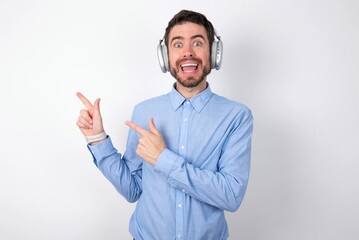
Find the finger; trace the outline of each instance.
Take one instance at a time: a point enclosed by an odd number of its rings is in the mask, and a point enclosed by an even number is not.
[[[90,115],[89,111],[84,109],[83,108],[80,112],[80,116],[82,117],[87,121],[92,124],[93,122],[92,117]]]
[[[128,126],[138,133],[142,136],[147,135],[149,132],[146,130],[142,128],[136,124],[129,121],[127,121],[125,122],[127,126]]]
[[[89,111],[92,111],[93,110],[93,106],[89,100],[82,94],[79,92],[76,93],[76,94],[78,98],[79,98]]]
[[[149,123],[149,128],[151,132],[157,135],[160,135],[160,133],[156,127],[154,121],[153,117],[152,119],[151,117]]]
[[[81,116],[79,116],[78,121],[78,123],[80,123],[82,127],[88,128],[89,129],[93,127],[92,123],[88,121],[84,118]]]
[[[92,129],[92,125],[86,124],[85,124],[79,119],[76,123],[79,128],[84,129]]]
[[[97,99],[96,99],[94,103],[94,107],[93,110],[94,110],[93,114],[97,116],[98,116],[102,115],[100,113],[100,101],[101,99],[99,98]]]

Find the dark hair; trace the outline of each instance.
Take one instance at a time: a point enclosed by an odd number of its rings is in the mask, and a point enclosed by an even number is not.
[[[215,33],[214,28],[212,24],[203,14],[196,12],[188,10],[182,10],[179,12],[170,20],[166,29],[165,36],[165,43],[167,47],[168,45],[168,40],[169,34],[173,27],[179,24],[182,24],[186,22],[191,22],[202,26],[205,28],[209,42],[209,46],[212,46],[213,40],[214,42]],[[211,47],[210,50],[211,52]]]

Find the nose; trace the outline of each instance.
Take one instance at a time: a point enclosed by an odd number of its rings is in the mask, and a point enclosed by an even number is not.
[[[186,58],[192,58],[194,56],[194,52],[192,46],[190,45],[188,45],[184,47],[183,52],[184,50],[183,57]]]

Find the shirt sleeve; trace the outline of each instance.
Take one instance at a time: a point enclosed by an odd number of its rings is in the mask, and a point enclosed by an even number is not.
[[[220,159],[213,159],[210,161],[218,161],[218,171],[214,172],[206,169],[199,169],[190,164],[182,157],[166,148],[160,155],[155,166],[155,171],[160,174],[166,177],[171,186],[184,192],[197,200],[224,210],[235,212],[239,207],[244,197],[248,182],[250,166],[251,150],[251,140],[253,128],[253,118],[249,109],[233,130],[226,140],[226,145],[222,148],[223,153]]]
[[[139,164],[132,163],[122,158],[121,154],[115,149],[113,145],[110,136],[106,140],[100,143],[93,146],[88,144],[88,148],[93,156],[94,162],[97,167],[103,174],[113,185],[119,193],[125,197],[129,202],[135,202],[140,196],[142,192],[142,184],[141,180],[142,172],[142,162]]]

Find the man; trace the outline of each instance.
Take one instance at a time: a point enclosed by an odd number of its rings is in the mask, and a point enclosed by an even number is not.
[[[130,128],[126,150],[123,156],[113,147],[110,137],[105,134],[100,113],[100,99],[96,100],[93,105],[80,93],[76,93],[87,109],[81,110],[77,124],[89,143],[88,147],[93,155],[94,162],[104,175],[129,202],[138,202],[131,218],[129,230],[135,239],[153,240],[164,239],[214,240],[227,239],[229,235],[224,210],[235,211],[239,208],[246,190],[249,174],[252,130],[252,116],[250,110],[243,105],[217,95],[212,92],[206,79],[212,68],[219,68],[221,45],[216,46],[212,49],[213,44],[218,44],[212,24],[200,13],[184,10],[174,16],[168,25],[164,39],[163,54],[159,51],[161,66],[164,71],[169,71],[176,80],[171,93],[144,101],[134,108],[132,120],[125,122]]]

